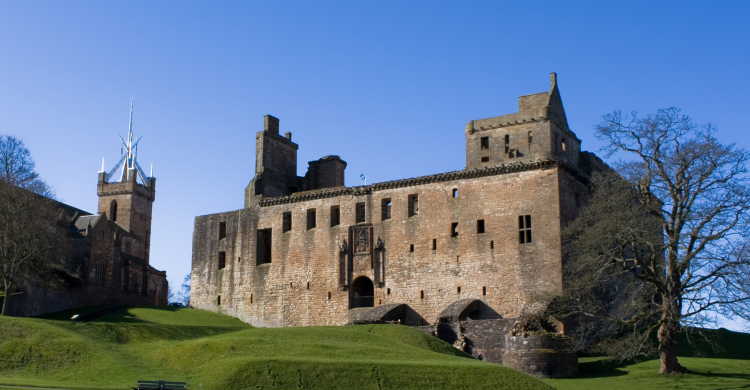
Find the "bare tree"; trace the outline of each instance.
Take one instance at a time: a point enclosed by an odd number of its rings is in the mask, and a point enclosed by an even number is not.
[[[65,223],[59,208],[52,199],[56,196],[51,187],[41,180],[35,170],[35,164],[23,142],[11,135],[0,135],[0,278],[5,296],[0,314],[7,315],[13,291],[41,274],[48,264],[49,256],[54,249],[61,249],[64,245]]]
[[[596,129],[597,137],[609,145],[605,148],[609,156],[618,153],[630,154],[634,159],[617,163],[615,167],[620,175],[608,174],[595,179],[593,197],[578,219],[566,229],[566,292],[550,305],[550,314],[577,319],[579,341],[586,338],[601,340],[597,347],[625,358],[648,352],[652,335],[656,332],[658,343],[657,348],[661,361],[660,373],[677,373],[686,371],[677,361],[675,339],[682,326],[704,326],[716,324],[717,315],[750,320],[750,254],[746,239],[750,190],[747,174],[748,151],[734,146],[721,144],[714,136],[716,129],[711,125],[697,126],[677,108],[668,108],[640,119],[635,112],[625,116],[618,111],[605,116]]]
[[[0,279],[5,295],[0,315],[7,315],[9,311],[9,305],[14,291],[30,282],[43,278],[50,259],[55,250],[63,247],[66,230],[66,220],[60,218],[60,211],[54,201],[29,191],[4,182],[0,181]]]
[[[52,188],[39,178],[39,176],[35,171],[35,164],[30,153],[21,140],[12,135],[0,135],[0,179],[15,186],[29,190],[41,195],[54,199],[55,195]]]

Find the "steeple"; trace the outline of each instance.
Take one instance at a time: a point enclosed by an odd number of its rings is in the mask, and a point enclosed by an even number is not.
[[[146,174],[137,161],[137,150],[138,144],[142,137],[134,138],[132,124],[133,104],[131,99],[131,110],[127,138],[120,137],[122,149],[122,156],[113,169],[108,172],[104,171],[104,166],[99,173],[97,191],[99,198],[98,214],[105,214],[110,221],[114,222],[127,231],[134,235],[123,238],[121,252],[142,259],[147,264],[149,259],[152,207],[155,197],[156,178],[153,177],[153,165],[150,177]]]
[[[137,158],[137,151],[138,143],[143,136],[138,137],[133,143],[134,134],[132,129],[133,109],[133,101],[131,98],[131,105],[129,125],[129,129],[126,141],[117,133],[122,143],[121,158],[112,170],[105,177],[105,182],[122,182],[129,181],[132,175],[138,175],[147,187],[151,185],[152,176],[147,176],[138,163]],[[102,166],[102,171],[105,169]]]

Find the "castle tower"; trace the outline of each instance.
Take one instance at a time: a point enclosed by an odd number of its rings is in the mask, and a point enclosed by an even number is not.
[[[264,130],[256,133],[256,153],[255,176],[247,187],[245,197],[245,206],[249,207],[257,202],[258,196],[277,197],[291,194],[300,190],[300,183],[296,173],[297,169],[297,156],[298,144],[291,142],[291,133],[287,132],[283,137],[279,133],[279,119],[267,114],[264,118]]]
[[[473,169],[511,163],[535,161],[539,159],[549,159],[566,162],[574,166],[579,164],[580,146],[581,142],[569,128],[563,106],[558,86],[556,73],[550,73],[551,82],[550,91],[518,97],[519,113],[472,121],[466,125],[466,169]]]
[[[104,213],[109,220],[114,222],[134,236],[122,237],[121,252],[144,260],[147,265],[149,260],[152,208],[155,197],[155,184],[156,180],[153,176],[153,170],[148,177],[137,162],[137,145],[141,137],[133,141],[132,122],[132,101],[128,136],[126,140],[121,137],[123,154],[120,160],[110,172],[106,173],[103,165],[98,177],[97,193],[99,197],[98,208],[98,214]]]

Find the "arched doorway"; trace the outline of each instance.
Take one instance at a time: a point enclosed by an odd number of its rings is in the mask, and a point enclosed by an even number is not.
[[[360,276],[352,282],[352,298],[351,308],[370,307],[374,307],[374,286],[372,281],[367,276]]]

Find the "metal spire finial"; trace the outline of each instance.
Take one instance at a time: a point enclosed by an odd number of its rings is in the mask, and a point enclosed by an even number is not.
[[[144,136],[138,137],[134,142],[133,137],[132,125],[133,109],[133,100],[131,97],[131,106],[127,142],[118,134],[118,136],[122,142],[122,157],[112,170],[107,174],[106,179],[108,182],[113,179],[116,172],[120,169],[119,180],[120,182],[129,180],[131,171],[136,171],[145,185],[150,186],[151,182],[151,178],[146,176],[144,171],[142,170],[137,161],[137,149],[138,143],[142,138]],[[128,153],[123,153],[125,150]]]

